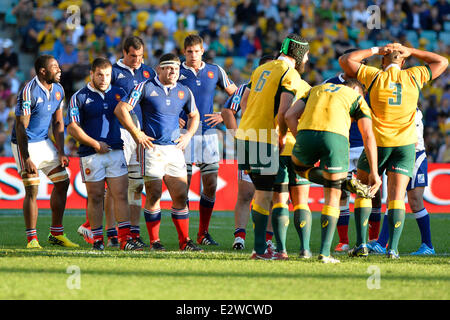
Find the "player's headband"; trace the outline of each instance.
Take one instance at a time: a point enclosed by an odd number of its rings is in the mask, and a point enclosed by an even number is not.
[[[170,66],[174,67],[176,66],[180,66],[180,62],[175,60],[166,60],[168,61],[164,61],[160,62],[159,67],[165,67]]]
[[[299,44],[303,46],[307,46],[309,45],[308,42],[300,42],[293,39],[286,37],[288,38],[285,38],[282,44],[281,48],[280,53],[282,53],[286,55],[288,54],[289,45],[291,41],[295,43]]]

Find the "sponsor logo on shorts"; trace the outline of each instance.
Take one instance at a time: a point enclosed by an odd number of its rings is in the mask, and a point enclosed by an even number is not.
[[[325,169],[328,170],[342,170],[342,167],[331,167],[325,166]]]
[[[398,171],[402,172],[407,173],[410,171],[408,170],[403,168],[397,167],[392,166],[392,170]]]
[[[417,176],[419,184],[420,183],[425,183],[425,175],[423,174],[418,174]]]

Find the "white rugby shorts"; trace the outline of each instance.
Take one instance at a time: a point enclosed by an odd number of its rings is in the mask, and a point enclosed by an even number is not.
[[[31,160],[39,171],[40,169],[46,176],[56,167],[60,166],[60,162],[56,148],[50,138],[42,141],[36,142],[28,142],[28,150]],[[23,159],[17,144],[11,142],[11,146],[13,154],[17,167],[18,172],[21,173],[25,170],[24,163],[25,159]]]
[[[190,142],[184,151],[185,161],[189,164],[207,164],[218,163],[220,160],[218,134],[209,134],[207,135],[195,134],[190,141]]]
[[[107,153],[101,154],[96,153],[91,155],[80,158],[80,169],[82,177],[82,182],[95,182],[103,180],[106,178],[113,178],[122,176],[128,174],[128,169],[125,158],[123,150],[112,150]]]
[[[155,143],[154,148],[140,148],[141,160],[141,175],[147,180],[161,180],[166,175],[174,177],[187,177],[187,169],[183,151],[174,145],[156,145]]]

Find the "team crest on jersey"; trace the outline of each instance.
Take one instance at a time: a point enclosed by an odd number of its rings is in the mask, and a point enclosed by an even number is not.
[[[120,101],[121,97],[119,94],[116,94],[115,97],[117,101]]]
[[[241,100],[241,97],[238,95],[236,95],[232,98],[232,102],[236,104],[239,104]]]
[[[181,99],[183,99],[185,95],[184,91],[179,91],[178,93],[178,97]]]
[[[149,72],[146,70],[144,72],[143,70],[143,75],[145,78],[149,78],[150,76]]]
[[[88,168],[85,169],[85,174],[88,175],[91,173],[91,170]]]
[[[56,92],[55,94],[55,98],[59,101],[61,98],[61,93],[60,92]]]
[[[210,71],[208,71],[208,77],[211,79],[215,78],[214,77],[214,72]]]
[[[141,93],[138,91],[134,90],[131,95],[133,97],[131,98],[138,99],[140,97]]]
[[[79,112],[78,108],[74,107],[76,108],[71,108],[70,111],[71,116],[78,116],[79,114]]]

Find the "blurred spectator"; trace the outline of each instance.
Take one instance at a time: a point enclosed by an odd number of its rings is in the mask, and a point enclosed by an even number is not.
[[[229,32],[229,28],[227,26],[223,26],[220,30],[218,38],[213,41],[212,42],[209,48],[211,50],[215,51],[217,55],[224,56],[228,56],[233,55],[234,51],[234,44],[230,36]]]
[[[352,10],[351,17],[352,26],[354,27],[358,27],[358,22],[363,23],[361,24],[366,25],[366,23],[370,16],[370,14],[367,10],[367,7],[365,3],[361,1],[359,1],[354,9]]]
[[[0,123],[3,124],[7,122],[7,119],[11,110],[7,107],[5,99],[0,99]]]
[[[224,3],[220,3],[222,4],[219,4],[218,8],[214,17],[215,22],[216,20],[216,25],[218,30],[221,30],[222,27],[226,27],[228,29],[232,27],[234,23],[233,19],[230,15],[228,6]]]
[[[22,39],[26,36],[29,23],[33,17],[33,1],[31,0],[20,0],[17,5],[13,8],[12,13],[16,18],[17,24],[16,26],[20,35]]]
[[[273,4],[271,0],[264,0],[260,1],[257,7],[257,11],[264,14],[265,19],[273,18],[277,23],[281,21],[280,16],[277,7]]]
[[[251,25],[255,23],[256,22],[257,12],[257,8],[255,3],[251,0],[244,0],[238,4],[236,8],[235,13],[236,22],[239,23],[247,24]]]
[[[202,34],[208,29],[209,25],[211,19],[206,15],[206,8],[203,6],[199,6],[197,10],[196,15],[195,28],[199,34]]]
[[[438,10],[438,20],[437,22],[441,24],[444,24],[445,21],[449,21],[450,19],[450,4],[448,0],[437,0],[434,5]]]
[[[445,143],[441,145],[438,151],[438,156],[437,154],[436,162],[446,163],[450,163],[450,131],[447,131],[445,137]]]
[[[58,34],[57,36],[56,31],[54,28],[54,22],[50,20],[46,22],[44,29],[39,32],[37,36],[37,37],[38,48],[39,54],[48,54],[53,55],[54,53],[54,49],[55,43],[58,38]]]
[[[58,61],[62,72],[66,72],[75,65],[78,61],[78,54],[72,42],[68,40],[64,43],[64,50],[59,57]]]
[[[3,73],[7,73],[9,69],[13,68],[17,68],[19,64],[19,59],[18,55],[13,49],[13,41],[8,38],[3,41],[2,45],[3,51],[0,55],[0,68]]]
[[[255,32],[255,28],[252,26],[250,26],[245,29],[244,34],[239,45],[238,54],[238,55],[243,57],[254,56],[261,56],[262,48],[260,40],[256,36]]]
[[[46,24],[45,17],[45,12],[43,8],[38,7],[35,11],[33,17],[29,22],[26,28],[26,33],[23,40],[23,50],[32,53],[36,53],[38,49],[38,42],[37,40],[39,32],[43,30]]]
[[[171,10],[169,5],[168,3],[164,3],[156,12],[156,13],[153,18],[153,21],[157,22],[161,22],[168,31],[170,35],[174,33],[176,31],[177,27],[177,17],[176,13],[172,10]]]
[[[327,76],[341,72],[337,59],[347,48],[380,45],[386,41],[392,41],[437,52],[450,58],[450,46],[445,43],[442,32],[450,20],[450,5],[448,0],[421,1],[417,0],[368,0],[364,1],[350,0],[241,0],[237,1],[195,0],[122,0],[118,1],[106,0],[56,0],[15,0],[16,4],[12,12],[17,21],[11,34],[6,35],[11,41],[0,39],[0,84],[0,96],[7,97],[6,106],[14,108],[18,88],[35,75],[30,63],[37,53],[52,53],[58,60],[63,70],[62,82],[68,96],[86,81],[90,64],[97,56],[105,56],[113,62],[121,56],[120,43],[126,36],[137,35],[143,38],[146,44],[145,62],[154,67],[163,53],[172,52],[181,55],[185,35],[194,32],[204,37],[205,60],[214,63],[223,63],[223,67],[237,84],[248,80],[254,68],[254,62],[264,54],[278,55],[282,38],[289,32],[299,33],[310,42],[310,59],[302,78],[311,85],[318,85]],[[443,75],[422,89],[426,143],[430,153],[430,161],[439,160],[440,149],[448,135],[447,131],[450,95],[450,72],[446,71]],[[382,29],[367,30],[368,7],[375,4],[380,7]],[[67,23],[69,15],[65,10],[73,2],[81,8],[80,23],[69,29]],[[21,50],[10,54],[18,32]],[[379,67],[380,57],[369,58],[369,64]],[[436,41],[428,37],[427,30],[438,31]],[[408,59],[407,67],[422,63],[414,59]],[[31,53],[32,58],[21,59],[21,53]],[[9,130],[8,122],[2,130]],[[219,97],[215,107],[220,107]]]

